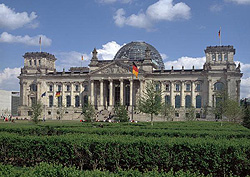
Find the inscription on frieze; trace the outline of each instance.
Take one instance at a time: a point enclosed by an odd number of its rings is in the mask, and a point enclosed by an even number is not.
[[[126,69],[118,67],[112,67],[112,66],[109,68],[107,68],[99,72],[102,74],[117,74],[124,73],[122,74],[127,73],[129,72],[126,70]]]

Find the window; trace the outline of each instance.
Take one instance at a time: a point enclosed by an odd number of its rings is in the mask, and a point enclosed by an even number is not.
[[[32,91],[36,92],[37,90],[37,85],[35,84],[31,84],[30,87],[30,91]]]
[[[38,60],[39,66],[41,65],[41,60]]]
[[[186,91],[190,91],[191,89],[191,84],[186,84]]]
[[[84,85],[84,91],[87,92],[88,90],[88,85]]]
[[[35,97],[31,97],[31,106],[34,106],[36,103],[36,98]]]
[[[212,60],[215,61],[216,61],[216,55],[214,54],[212,54]]]
[[[71,106],[71,96],[67,95],[66,98],[66,106],[69,107]]]
[[[218,54],[218,60],[221,61],[222,61],[222,55],[220,54]]]
[[[159,91],[160,89],[160,84],[158,83],[156,83],[155,87],[156,91]]]
[[[202,100],[201,96],[199,95],[197,95],[196,98],[196,108],[201,108]]]
[[[166,91],[170,91],[170,85],[168,84],[166,84]]]
[[[51,111],[48,111],[48,115],[51,115]]]
[[[175,98],[175,108],[180,108],[181,104],[181,97],[178,95],[176,95]]]
[[[77,96],[75,96],[75,107],[79,107],[80,105],[80,98],[77,94]]]
[[[199,83],[196,84],[196,89],[194,90],[198,91],[201,91],[201,84]]]
[[[179,113],[177,112],[175,112],[175,117],[179,117]]]
[[[58,99],[58,107],[62,107],[62,96],[59,96]]]
[[[58,85],[58,91],[61,91],[62,90],[62,86],[60,85]]]
[[[223,90],[224,88],[224,84],[220,82],[218,82],[214,84],[214,90],[219,91]]]
[[[53,105],[53,96],[49,96],[49,107],[52,107]]]
[[[75,91],[79,91],[79,85],[75,85]]]
[[[52,93],[53,89],[53,85],[49,85],[49,91],[51,91]]]
[[[224,57],[224,61],[228,61],[228,54],[225,54]]]
[[[34,65],[37,65],[37,63],[35,59],[34,61]]]
[[[31,67],[32,63],[32,60],[29,60],[29,64]]]
[[[86,104],[88,104],[88,97],[89,96],[85,95],[83,100],[84,104],[82,104],[82,106]]]
[[[65,86],[68,88],[66,88],[68,92],[69,90],[70,92],[70,85]]]
[[[176,91],[180,91],[180,84],[176,84],[175,87],[176,85]]]
[[[171,104],[171,100],[169,95],[166,95],[165,98],[165,102],[166,106],[167,104]]]
[[[185,100],[185,106],[186,108],[190,108],[191,106],[191,96],[190,95],[186,95]]]

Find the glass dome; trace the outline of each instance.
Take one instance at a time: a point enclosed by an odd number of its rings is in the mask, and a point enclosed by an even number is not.
[[[147,43],[143,42],[130,42],[121,48],[116,54],[114,58],[114,60],[124,59],[137,60],[144,60],[145,58],[145,51],[148,46],[150,50],[150,52],[151,58],[153,62],[154,63],[160,68],[164,68],[164,64],[160,54],[159,53],[153,46]]]

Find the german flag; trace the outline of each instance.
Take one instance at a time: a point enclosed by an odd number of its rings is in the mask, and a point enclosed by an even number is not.
[[[133,73],[136,77],[137,79],[138,75],[138,69],[137,65],[133,62]]]
[[[61,96],[61,92],[59,91],[56,92],[56,97],[60,97]]]

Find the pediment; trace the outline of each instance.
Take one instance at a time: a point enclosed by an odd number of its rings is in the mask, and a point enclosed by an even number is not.
[[[128,66],[130,65],[126,66],[127,65],[123,64],[117,62],[113,62],[109,64],[107,64],[107,65],[97,69],[90,74],[131,74],[132,70],[132,67]]]

